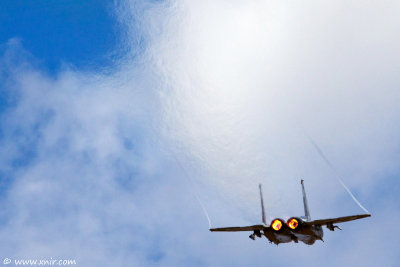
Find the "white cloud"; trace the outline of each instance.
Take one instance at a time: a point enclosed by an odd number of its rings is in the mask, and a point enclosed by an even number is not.
[[[28,258],[75,258],[83,265],[237,265],[261,265],[267,263],[287,265],[356,265],[361,261],[372,266],[381,258],[391,265],[396,263],[396,251],[381,220],[394,222],[400,215],[390,207],[399,199],[375,190],[380,184],[393,183],[393,176],[398,172],[399,92],[398,87],[399,7],[396,1],[339,2],[221,1],[206,0],[156,3],[123,2],[118,9],[120,20],[128,26],[124,43],[133,49],[111,74],[82,72],[66,69],[53,79],[27,63],[9,64],[18,52],[3,57],[1,69],[9,72],[5,87],[16,95],[16,106],[6,112],[2,119],[2,146],[6,148],[0,155],[2,172],[13,179],[2,201],[1,256]],[[292,244],[275,248],[248,241],[245,234],[211,234],[185,177],[191,174],[215,225],[259,222],[258,182],[263,182],[269,217],[297,214],[302,211],[299,178],[306,180],[312,217],[344,215],[360,211],[343,190],[308,141],[307,134],[319,143],[345,180],[375,216],[370,219],[344,225],[344,232],[327,233],[326,241],[311,248]],[[25,154],[27,149],[32,150],[27,158],[15,168],[15,160]],[[391,202],[374,202],[372,197],[387,199]],[[177,166],[176,159],[183,164],[186,173]],[[137,48],[139,35],[144,47]],[[366,255],[362,260],[353,250]],[[396,225],[387,224],[392,230]]]
[[[268,194],[273,196],[275,190],[280,192],[302,176],[312,183],[326,183],[319,177],[324,166],[316,166],[318,159],[306,136],[311,136],[322,145],[345,174],[352,170],[361,173],[348,178],[350,185],[365,183],[370,186],[381,169],[395,168],[396,160],[388,160],[382,156],[398,149],[398,141],[394,139],[399,130],[396,122],[399,116],[398,101],[400,95],[397,87],[399,79],[393,70],[398,67],[397,60],[399,54],[396,49],[399,43],[396,12],[397,4],[392,2],[381,8],[381,3],[371,3],[366,6],[356,2],[350,5],[343,2],[327,3],[323,4],[310,1],[299,3],[283,3],[272,1],[245,2],[203,1],[199,3],[186,1],[179,5],[168,33],[156,43],[156,53],[161,52],[157,60],[160,64],[160,72],[168,73],[169,90],[165,102],[166,124],[197,159],[204,163],[208,171],[209,182],[222,188],[231,187],[231,201],[242,194],[245,199],[255,188],[245,184],[272,181]],[[287,196],[293,195],[293,190],[287,190]]]

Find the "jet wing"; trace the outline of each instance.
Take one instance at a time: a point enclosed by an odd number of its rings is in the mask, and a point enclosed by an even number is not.
[[[340,223],[355,220],[364,218],[372,216],[369,214],[363,214],[361,215],[355,215],[342,217],[327,219],[323,219],[306,222],[303,222],[307,225],[325,225],[329,224]]]
[[[210,229],[211,232],[231,232],[246,231],[263,230],[270,227],[263,225],[254,225],[252,226],[234,227],[213,228]]]

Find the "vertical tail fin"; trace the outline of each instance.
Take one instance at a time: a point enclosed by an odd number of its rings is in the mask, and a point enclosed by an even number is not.
[[[309,221],[311,220],[310,212],[309,211],[307,199],[305,190],[304,185],[304,180],[301,180],[302,189],[303,199],[304,208],[305,216],[308,222]]]
[[[264,205],[262,190],[262,186],[263,185],[259,184],[260,195],[261,201],[262,216],[262,220],[265,225],[266,223],[266,215]]]

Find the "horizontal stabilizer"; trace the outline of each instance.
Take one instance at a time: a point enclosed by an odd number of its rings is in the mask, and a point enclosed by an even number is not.
[[[316,220],[308,222],[305,222],[306,225],[325,225],[329,224],[340,223],[355,220],[364,218],[369,217],[372,215],[370,214],[364,214],[360,215],[355,215],[342,217],[327,219]]]
[[[231,232],[248,231],[263,230],[268,228],[270,228],[264,225],[253,225],[253,226],[235,227],[231,227],[215,228],[211,228],[210,231],[213,232]]]

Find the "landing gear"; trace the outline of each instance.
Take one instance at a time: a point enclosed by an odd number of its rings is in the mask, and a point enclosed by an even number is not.
[[[335,227],[336,228],[340,230],[343,230],[341,228],[335,225],[332,224],[334,223],[329,223],[325,226],[331,231],[334,231]]]
[[[262,235],[260,231],[261,230],[254,230],[253,234],[252,234],[248,237],[251,238],[252,240],[256,240],[255,239],[256,236],[260,238],[262,237]]]

